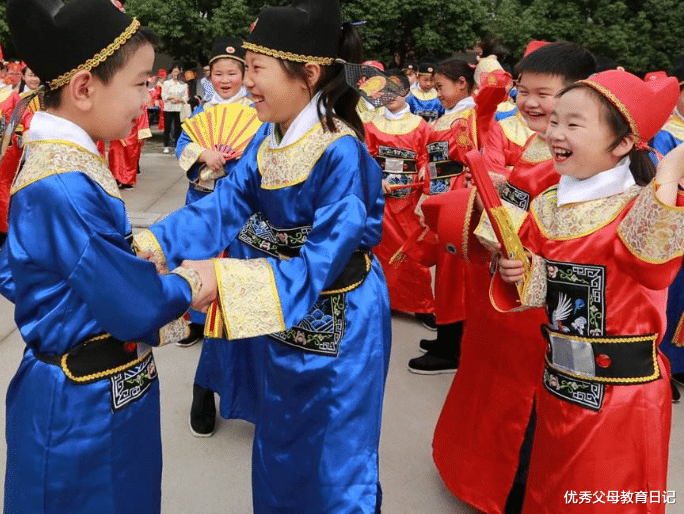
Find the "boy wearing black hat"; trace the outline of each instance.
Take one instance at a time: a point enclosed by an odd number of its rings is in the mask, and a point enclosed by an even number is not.
[[[27,345],[19,369],[9,385],[7,400],[7,468],[5,488],[5,512],[98,513],[161,512],[161,439],[157,372],[150,346],[186,336],[188,327],[179,319],[201,288],[199,274],[184,269],[159,277],[153,264],[137,258],[129,245],[131,229],[116,182],[97,152],[95,141],[125,138],[150,98],[145,84],[154,60],[154,35],[110,0],[10,0],[7,7],[8,24],[18,53],[46,85],[45,112],[37,112],[25,141],[26,157],[12,188],[8,238],[0,256],[1,293],[15,303],[15,320]]]
[[[418,67],[418,74],[417,87],[411,88],[411,93],[407,99],[407,103],[410,107],[411,112],[422,117],[429,123],[433,122],[444,113],[444,109],[441,103],[437,97],[437,93],[434,88],[434,77],[435,65],[431,62],[421,62]]]

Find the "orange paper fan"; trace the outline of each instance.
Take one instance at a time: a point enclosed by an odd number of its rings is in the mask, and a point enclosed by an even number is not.
[[[255,109],[241,104],[220,104],[213,106],[194,116],[185,120],[182,125],[183,129],[194,142],[205,148],[222,152],[229,158],[236,158],[241,156],[245,148],[261,125]]]

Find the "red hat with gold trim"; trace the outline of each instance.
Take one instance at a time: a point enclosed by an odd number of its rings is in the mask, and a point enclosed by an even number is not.
[[[628,123],[632,133],[637,139],[637,143],[644,143],[651,139],[662,127],[669,117],[677,102],[680,94],[678,82],[675,77],[655,76],[649,80],[642,80],[638,77],[628,72],[620,70],[606,70],[578,82],[595,90],[615,106]]]
[[[540,48],[549,44],[550,43],[546,41],[536,40],[532,40],[527,45],[523,54],[523,57],[525,57],[531,53],[539,49]]]
[[[474,207],[476,188],[463,188],[437,195],[431,196],[424,201],[421,207],[427,226],[438,235],[440,243],[449,254],[466,258],[468,254],[468,248],[472,241],[470,225]]]
[[[68,83],[78,71],[94,69],[128,41],[140,26],[139,21],[126,15],[120,2],[113,0],[74,0],[64,3],[60,0],[9,0],[7,6],[7,19],[13,43],[19,55],[49,89],[56,89]]]
[[[298,62],[312,62],[324,65],[331,65],[338,56],[342,25],[339,0],[294,0],[290,6],[276,7],[268,7],[262,10],[250,28],[250,33],[243,45],[243,49],[281,59]]]

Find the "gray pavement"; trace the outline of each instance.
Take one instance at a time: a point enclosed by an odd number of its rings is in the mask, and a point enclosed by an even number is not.
[[[187,427],[194,373],[201,347],[196,345],[190,348],[164,347],[155,352],[162,392],[162,433],[164,449],[163,496],[162,513],[167,514],[251,514],[250,458],[253,429],[248,422],[219,419],[216,434],[211,438],[199,439],[192,437]],[[390,514],[461,514],[477,512],[451,495],[442,483],[431,459],[431,442],[434,426],[454,375],[421,376],[412,374],[406,370],[406,362],[417,355],[418,340],[434,335],[410,318],[395,316],[393,320],[393,346],[385,400],[380,452],[381,474],[384,495],[383,512]],[[141,159],[141,172],[137,187],[122,192],[133,224],[139,227],[157,219],[183,205],[187,183],[173,156],[161,154],[159,142],[152,140]],[[4,364],[0,369],[0,397],[4,398],[8,384],[20,361],[24,345],[13,321],[13,306],[0,297],[0,359]],[[677,504],[669,506],[668,514],[684,512],[684,450],[682,430],[684,423],[684,404],[674,406],[671,449],[669,490],[677,492]],[[4,408],[0,408],[0,483],[4,482],[5,438]]]

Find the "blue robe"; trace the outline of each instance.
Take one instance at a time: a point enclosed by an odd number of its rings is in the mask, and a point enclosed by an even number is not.
[[[369,272],[361,284],[343,293],[320,296],[338,277],[356,249],[370,250],[380,239],[384,202],[381,189],[381,170],[360,141],[350,135],[323,133],[319,124],[297,142],[282,149],[270,150],[262,132],[255,137],[232,174],[218,182],[215,192],[169,216],[140,236],[158,243],[170,267],[185,259],[206,259],[228,247],[230,258],[216,261],[224,337],[213,346],[222,364],[222,376],[212,377],[219,384],[199,384],[220,391],[222,416],[248,419],[256,424],[252,461],[254,513],[259,514],[292,513],[375,513],[381,498],[378,475],[378,449],[383,395],[390,350],[390,315],[388,294],[379,262],[369,257]],[[299,247],[298,253],[288,258],[281,254],[280,244]],[[206,327],[213,326],[210,313]]]
[[[670,361],[673,373],[684,373],[684,348],[673,345],[671,341],[679,323],[684,315],[684,267],[682,267],[668,290],[667,317],[667,329],[664,337],[660,345],[660,349]],[[684,120],[674,113],[668,121],[656,135],[651,142],[651,146],[661,154],[665,155],[684,141]]]
[[[140,363],[110,377],[82,384],[68,379],[60,367],[37,359],[36,354],[61,356],[84,339],[107,332],[120,340],[158,344],[162,335],[159,328],[185,313],[191,300],[191,286],[177,273],[159,277],[153,264],[135,257],[129,244],[131,228],[115,181],[104,160],[71,142],[42,141],[28,144],[28,158],[13,187],[10,206],[8,239],[0,254],[0,292],[15,303],[15,321],[27,346],[18,370],[8,386],[6,409],[7,466],[4,497],[6,513],[99,514],[159,513],[161,500],[161,447],[158,379],[154,361],[146,343],[136,345]]]
[[[415,114],[424,118],[429,123],[433,122],[444,114],[445,110],[438,98],[436,93],[433,89],[427,93],[423,92],[420,88],[416,88],[411,90],[411,91],[407,98],[406,102],[409,106],[411,113]]]

